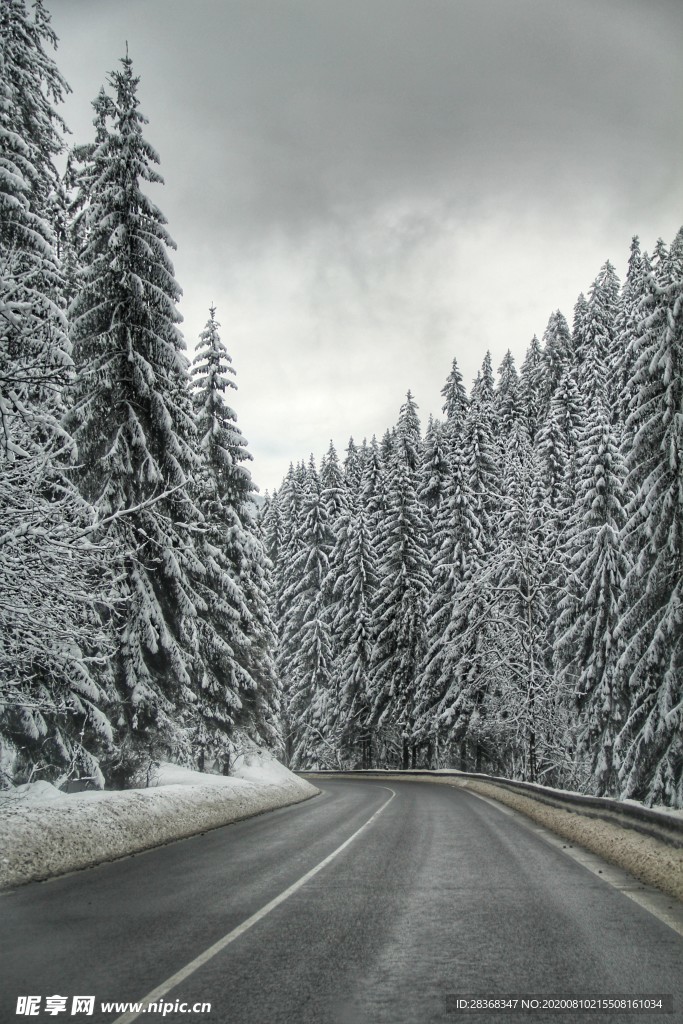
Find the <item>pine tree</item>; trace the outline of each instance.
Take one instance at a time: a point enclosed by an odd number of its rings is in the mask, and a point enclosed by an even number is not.
[[[625,473],[614,430],[605,409],[598,405],[582,438],[579,456],[579,492],[568,544],[570,577],[562,600],[556,628],[555,661],[560,676],[567,680],[569,689],[574,693],[580,715],[580,750],[589,757],[592,779],[591,791],[599,795],[619,796],[618,765],[614,763],[614,738],[623,719],[623,708],[619,704],[615,673],[617,652],[616,635],[619,618],[618,605],[628,567],[621,545],[621,534],[624,524],[623,489]]]
[[[618,380],[623,353],[618,343],[616,324],[620,284],[613,266],[608,260],[602,267],[591,287],[583,324],[581,371],[579,377],[582,393],[589,406],[594,399],[605,405],[616,405],[619,396],[612,393],[611,382]]]
[[[461,434],[468,407],[468,399],[456,358],[454,357],[451,369],[441,393],[444,400],[442,411],[446,417],[446,431],[453,444]]]
[[[64,391],[70,382],[72,369],[63,308],[63,281],[54,230],[49,222],[50,194],[59,179],[52,158],[62,147],[60,132],[63,122],[51,105],[68,89],[43,44],[55,44],[48,16],[39,2],[30,18],[23,0],[11,0],[0,7],[0,442],[0,570],[3,598],[0,604],[0,758],[6,783],[40,778],[60,782],[74,776],[103,784],[97,756],[112,742],[106,709],[110,696],[104,671],[109,650],[108,638],[99,621],[98,606],[108,586],[108,553],[92,545],[93,511],[71,484],[68,471],[75,455],[73,441],[61,424]]]
[[[509,435],[514,424],[524,416],[524,412],[520,394],[520,384],[512,353],[508,350],[498,370],[498,380],[494,393],[494,413],[499,436],[504,439]]]
[[[621,796],[683,807],[683,614],[683,432],[683,259],[679,247],[669,255],[658,245],[655,262],[655,276],[650,278],[639,339],[635,347],[637,361],[631,386],[634,396],[627,428],[634,442],[627,456],[628,484],[633,497],[628,507],[624,541],[634,560],[627,577],[619,633],[623,649],[618,665],[628,712],[614,747],[621,760]]]
[[[79,374],[70,418],[83,464],[79,479],[83,495],[94,504],[102,518],[118,515],[105,537],[116,553],[120,613],[116,623],[118,646],[113,668],[121,709],[117,728],[121,747],[119,762],[108,767],[112,782],[124,785],[139,758],[157,752],[189,757],[189,734],[198,683],[196,597],[191,581],[205,570],[195,553],[193,538],[202,518],[190,494],[190,483],[198,468],[188,368],[176,305],[180,292],[167,251],[175,246],[166,230],[164,216],[142,191],[143,182],[162,182],[154,166],[159,159],[142,135],[145,119],[138,109],[137,80],[128,56],[110,79],[115,92],[113,124],[99,149],[89,184],[86,244],[80,256],[83,268],[72,310],[74,357]]]
[[[576,480],[576,456],[585,419],[585,409],[576,379],[576,370],[569,366],[560,381],[551,401],[547,417],[539,434],[537,446],[545,467],[544,477],[546,494],[559,522],[563,522],[574,503]]]
[[[488,619],[489,639],[488,656],[483,659],[490,746],[505,753],[510,774],[534,781],[541,777],[558,782],[558,770],[565,762],[562,711],[556,699],[548,653],[551,618],[548,613],[558,585],[557,544],[549,543],[545,525],[552,514],[541,485],[542,465],[538,452],[533,449],[523,424],[518,424],[508,440],[504,463],[503,499],[499,527],[499,548],[489,562],[489,588],[492,598]]]
[[[587,341],[586,340],[587,319],[589,314],[588,306],[588,302],[583,292],[581,292],[575,304],[573,314],[572,337],[572,344],[576,363],[580,367],[583,363],[585,359]]]
[[[408,767],[414,723],[414,700],[417,677],[425,647],[425,615],[429,586],[427,569],[425,516],[417,497],[417,482],[420,429],[416,405],[410,391],[402,408],[396,430],[393,457],[389,472],[388,505],[385,521],[382,525],[378,552],[380,576],[376,607],[376,627],[372,660],[375,689],[372,719],[376,728],[384,733],[384,743],[396,742],[403,767]]]
[[[32,0],[32,16],[28,13],[26,0],[5,0],[0,7],[0,44],[5,95],[4,104],[11,103],[12,132],[21,139],[27,162],[31,169],[30,177],[25,178],[25,194],[33,213],[47,221],[53,235],[55,226],[49,219],[51,194],[59,185],[59,175],[53,159],[64,150],[63,133],[68,129],[55,107],[71,91],[45,46],[55,49],[57,39],[42,0]]]
[[[213,306],[193,359],[193,396],[202,461],[198,482],[199,504],[204,520],[197,541],[197,550],[205,571],[196,583],[201,602],[198,619],[199,649],[203,670],[197,709],[199,717],[195,741],[201,747],[200,762],[204,764],[205,752],[224,767],[230,764],[235,724],[256,738],[264,728],[276,738],[275,718],[277,705],[275,675],[272,653],[273,632],[264,592],[266,561],[250,510],[255,487],[243,463],[249,459],[247,443],[237,425],[237,416],[226,400],[226,391],[236,388],[231,358],[220,336]],[[269,694],[262,705],[259,690]],[[268,711],[268,699],[276,705]],[[266,711],[263,722],[258,711]]]
[[[450,474],[450,470],[448,458],[448,442],[444,434],[444,428],[439,420],[435,420],[430,416],[422,447],[418,489],[418,498],[426,508],[432,512],[436,512],[447,493]]]
[[[289,717],[292,731],[292,764],[296,767],[328,766],[336,763],[338,747],[334,712],[339,703],[339,695],[333,689],[331,632],[328,612],[329,596],[329,562],[333,538],[330,530],[327,509],[323,499],[320,479],[312,455],[307,475],[302,512],[301,545],[291,565],[291,581],[286,598],[288,609],[284,636],[290,653]]]
[[[331,593],[334,637],[338,651],[336,673],[340,700],[336,717],[336,725],[342,757],[354,767],[371,768],[373,764],[373,746],[371,716],[373,690],[371,672],[374,608],[378,579],[377,559],[368,515],[359,502],[353,502],[346,510],[339,523],[332,560],[340,569],[333,582]]]
[[[431,573],[433,582],[426,615],[426,650],[415,698],[415,735],[418,742],[428,744],[428,761],[437,756],[441,740],[463,739],[467,733],[467,710],[461,699],[467,672],[463,651],[458,647],[468,610],[461,602],[461,596],[480,565],[484,554],[481,542],[481,525],[476,515],[474,499],[469,486],[467,470],[462,450],[455,448],[451,465],[452,479],[447,498],[439,507],[436,519]]]
[[[546,396],[545,365],[541,344],[535,334],[528,348],[521,370],[520,385],[520,395],[522,406],[525,411],[525,421],[530,439],[534,441],[539,431],[543,421],[546,409]]]
[[[619,422],[624,426],[628,417],[632,398],[631,384],[634,378],[636,357],[635,350],[640,333],[641,304],[646,295],[647,279],[650,272],[650,262],[647,253],[641,253],[638,236],[634,236],[632,240],[627,273],[621,293],[615,333],[623,350],[621,365],[613,368],[612,392],[617,398],[616,408]]]
[[[474,384],[469,408],[464,427],[462,443],[466,458],[469,477],[468,481],[481,531],[481,542],[487,549],[493,542],[493,516],[498,504],[501,486],[495,425],[493,381],[488,353],[482,370]]]
[[[567,322],[560,310],[556,310],[549,319],[543,338],[543,358],[545,369],[544,377],[546,392],[546,403],[549,404],[563,376],[572,363],[574,356],[572,340]]]

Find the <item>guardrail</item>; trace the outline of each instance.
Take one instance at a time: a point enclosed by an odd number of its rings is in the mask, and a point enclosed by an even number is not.
[[[471,780],[504,790],[515,792],[557,809],[567,811],[619,825],[657,839],[677,848],[683,848],[683,818],[637,804],[554,789],[546,786],[478,773],[461,772],[456,770],[434,771],[419,769],[369,769],[365,770],[317,770],[296,773],[304,776],[373,777],[393,777],[398,778],[415,777],[445,781],[449,779],[464,781]]]

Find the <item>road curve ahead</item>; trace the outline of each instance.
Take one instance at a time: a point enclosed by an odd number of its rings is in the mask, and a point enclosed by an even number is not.
[[[0,1021],[169,1021],[199,1024],[433,1024],[442,1022],[537,1021],[668,1022],[683,1020],[683,937],[528,828],[516,817],[464,791],[447,786],[374,780],[325,780],[318,798],[138,855],[44,883],[34,883],[0,896]],[[525,997],[642,997],[673,996],[674,1013],[637,1013],[542,1009],[463,1012],[461,999],[475,997],[518,999]],[[41,996],[39,1016],[16,1015],[18,997]],[[75,995],[95,996],[94,1014],[70,1014]],[[104,1002],[143,1002],[145,1013],[100,1010]],[[44,1013],[46,996],[66,996],[66,1009],[55,1016]],[[147,1009],[149,995],[165,1012]]]

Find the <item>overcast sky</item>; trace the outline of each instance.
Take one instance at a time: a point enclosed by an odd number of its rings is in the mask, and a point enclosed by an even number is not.
[[[571,323],[574,303],[609,258],[623,278],[632,234],[650,251],[660,235],[669,243],[683,222],[683,4],[678,0],[47,0],[60,41],[56,61],[74,91],[62,111],[77,143],[91,139],[91,101],[128,46],[140,84],[141,109],[149,120],[145,136],[159,152],[166,185],[153,191],[178,245],[174,258],[188,349],[192,349],[214,303],[238,378],[233,404],[254,458],[253,475],[262,491],[278,486],[290,462],[324,453],[332,439],[341,457],[351,434],[359,442],[392,426],[409,387],[417,399],[423,423],[442,412],[440,392],[455,354],[468,387],[489,348],[496,368],[509,347],[520,365],[532,334],[542,335],[551,312],[559,307]]]

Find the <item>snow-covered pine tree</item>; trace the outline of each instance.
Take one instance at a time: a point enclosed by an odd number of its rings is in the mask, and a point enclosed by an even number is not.
[[[618,652],[615,638],[619,619],[618,605],[629,566],[620,542],[625,520],[623,494],[625,472],[614,427],[605,408],[599,404],[594,406],[581,440],[578,458],[578,494],[566,549],[568,577],[560,603],[555,632],[554,660],[558,675],[566,691],[573,694],[579,713],[579,750],[588,760],[590,771],[590,793],[619,796],[618,765],[614,761],[614,739],[624,718],[615,673]]]
[[[447,497],[439,507],[436,518],[431,565],[432,585],[426,615],[426,654],[420,669],[415,698],[415,736],[417,743],[427,745],[426,762],[439,764],[439,753],[442,743],[460,745],[461,765],[466,762],[466,745],[470,706],[467,685],[471,662],[466,661],[471,651],[465,652],[460,642],[471,608],[468,602],[462,600],[468,585],[480,566],[484,555],[481,543],[481,525],[476,515],[474,499],[469,487],[467,467],[462,449],[456,445],[453,451],[451,465],[452,477]]]
[[[538,453],[531,444],[524,424],[518,420],[507,440],[503,463],[502,500],[497,525],[498,545],[480,578],[479,587],[491,597],[482,625],[488,637],[481,656],[481,687],[485,695],[483,711],[489,760],[498,759],[498,770],[533,781],[542,776],[557,782],[557,769],[562,760],[562,743],[558,743],[557,710],[548,656],[548,607],[557,572],[557,552],[549,549],[543,529],[549,511],[541,484],[541,463]]]
[[[595,399],[601,401],[604,407],[618,408],[619,393],[613,394],[610,385],[617,382],[620,374],[623,353],[616,331],[620,284],[613,265],[608,260],[602,267],[590,289],[583,327],[582,346],[582,358],[579,379],[582,394],[589,407]]]
[[[468,481],[481,531],[480,542],[488,550],[493,543],[493,515],[498,506],[498,501],[501,490],[500,470],[494,403],[494,390],[490,356],[488,352],[481,370],[474,383],[468,412],[464,426],[462,443],[465,454],[469,476]]]
[[[387,471],[376,439],[374,435],[368,448],[361,484],[361,503],[367,513],[376,548],[379,542],[379,530],[385,516],[388,503],[388,490]]]
[[[621,796],[683,807],[683,280],[683,247],[680,233],[669,255],[659,244],[656,251],[655,274],[650,277],[642,309],[641,334],[634,348],[637,359],[630,388],[634,392],[627,429],[634,442],[627,455],[628,485],[633,497],[628,506],[624,540],[634,564],[627,575],[619,628],[622,651],[618,666],[627,714],[614,746],[620,761]]]
[[[51,25],[50,16],[41,0],[34,0],[30,5],[24,0],[5,0],[0,7],[0,47],[2,51],[3,73],[7,101],[11,104],[12,132],[21,139],[31,171],[30,177],[24,179],[24,192],[32,213],[48,221],[53,238],[56,231],[49,218],[51,196],[59,185],[59,175],[53,159],[64,150],[63,133],[68,129],[55,107],[71,90],[46,48],[56,48],[57,38]]]
[[[520,393],[520,384],[513,356],[509,348],[498,370],[498,380],[495,387],[493,404],[498,434],[501,439],[505,439],[510,434],[514,423],[525,416]]]
[[[332,561],[339,569],[333,581],[331,594],[334,638],[337,651],[335,673],[340,700],[337,715],[337,732],[342,762],[353,767],[372,768],[374,756],[371,716],[373,687],[371,677],[371,664],[375,597],[378,583],[378,570],[369,515],[359,499],[351,501],[339,520]]]
[[[293,610],[293,604],[296,593],[294,569],[303,546],[302,533],[302,514],[305,480],[305,468],[300,465],[295,467],[291,462],[288,471],[262,524],[262,528],[267,539],[267,550],[273,564],[270,607],[276,630],[276,665],[282,691],[281,715],[286,761],[290,764],[293,754],[293,732],[289,715],[289,702],[294,680],[294,664],[297,651],[297,638]]]
[[[289,674],[288,711],[291,726],[292,765],[298,768],[337,765],[339,749],[336,712],[339,705],[339,694],[333,686],[331,632],[328,610],[329,600],[329,562],[333,539],[319,476],[312,455],[307,472],[302,511],[301,545],[291,564],[291,583],[285,595],[287,614],[283,637],[289,652]]]
[[[320,472],[320,481],[324,500],[326,504],[331,528],[334,532],[335,525],[347,505],[348,499],[348,492],[343,470],[342,471],[334,444],[331,440]]]
[[[96,662],[107,663],[107,638],[98,621],[97,606],[106,586],[97,578],[107,572],[106,553],[92,545],[93,511],[70,482],[68,471],[75,452],[73,441],[61,424],[64,390],[70,380],[72,367],[62,306],[63,282],[55,235],[49,222],[50,198],[59,178],[52,159],[61,149],[62,120],[51,105],[68,89],[44,46],[56,41],[42,3],[34,4],[32,16],[23,0],[10,0],[0,6],[0,422],[0,508],[0,573],[3,597],[0,615],[0,785],[39,778],[59,782],[75,775],[103,784],[96,757],[112,738],[105,710],[110,696],[105,682],[97,682],[93,670]]]
[[[418,499],[434,515],[447,494],[450,477],[448,454],[450,446],[448,440],[444,435],[444,424],[430,416],[421,449],[421,458],[418,488]]]
[[[588,314],[588,301],[582,291],[576,301],[573,312],[572,335],[572,345],[574,352],[575,361],[580,368],[585,359],[586,329]]]
[[[520,395],[522,406],[524,410],[525,420],[530,439],[534,442],[542,424],[545,413],[545,397],[546,393],[545,368],[542,346],[535,334],[530,343],[521,369],[520,382]]]
[[[350,437],[347,447],[343,465],[344,480],[349,494],[355,496],[359,496],[365,457],[367,453],[367,444],[365,440],[360,448],[355,443],[353,437]]]
[[[544,465],[545,491],[559,524],[566,521],[566,516],[574,503],[576,479],[576,458],[580,439],[586,416],[585,408],[577,381],[575,367],[569,366],[563,375],[553,395],[547,415],[537,439],[537,447]]]
[[[113,670],[121,707],[117,727],[120,749],[118,760],[107,767],[111,783],[125,785],[139,758],[162,753],[190,757],[189,738],[201,668],[197,654],[196,596],[191,581],[204,571],[195,551],[194,536],[202,518],[189,490],[198,466],[188,368],[176,305],[180,293],[167,250],[175,246],[165,228],[165,218],[143,191],[144,182],[162,182],[154,166],[159,159],[141,132],[146,120],[138,109],[137,86],[130,59],[126,56],[110,79],[114,92],[112,125],[94,158],[98,175],[85,176],[89,186],[86,239],[77,294],[71,308],[74,357],[78,372],[70,421],[79,446],[81,491],[103,517],[116,516],[105,536],[115,550],[117,569],[116,595],[120,603]]]
[[[192,363],[193,397],[202,463],[195,486],[204,521],[197,537],[197,551],[205,570],[195,585],[200,599],[198,619],[199,649],[203,671],[198,697],[196,742],[201,748],[201,763],[208,757],[226,768],[230,763],[235,725],[255,738],[261,735],[277,740],[277,687],[273,657],[273,630],[265,594],[267,564],[262,545],[257,535],[251,495],[255,488],[244,462],[250,458],[246,441],[238,427],[236,414],[227,401],[227,389],[236,389],[232,360],[219,335],[215,307],[211,308]]]
[[[618,419],[623,429],[629,414],[631,400],[634,396],[630,389],[634,377],[636,357],[635,350],[640,333],[641,305],[647,291],[647,281],[651,268],[648,253],[641,253],[638,236],[634,236],[632,240],[626,277],[621,292],[616,324],[615,336],[623,353],[621,363],[614,366],[613,371],[614,378],[611,383],[611,392],[619,399],[615,409],[618,414]],[[626,442],[630,445],[632,438]]]
[[[380,579],[377,596],[372,664],[375,689],[372,719],[386,752],[394,745],[401,764],[406,768],[416,754],[416,748],[410,749],[413,740],[415,688],[426,642],[425,619],[429,587],[425,514],[417,496],[420,435],[420,426],[416,405],[409,391],[396,428],[388,484],[388,507],[382,524],[378,549]]]
[[[447,434],[453,443],[459,437],[462,431],[469,403],[456,357],[454,356],[450,372],[440,393],[444,399],[442,410],[446,418],[445,425]]]
[[[571,334],[566,319],[560,310],[556,310],[550,317],[543,336],[543,358],[545,369],[544,378],[546,406],[546,411],[559,384],[566,371],[573,362],[574,355]]]

